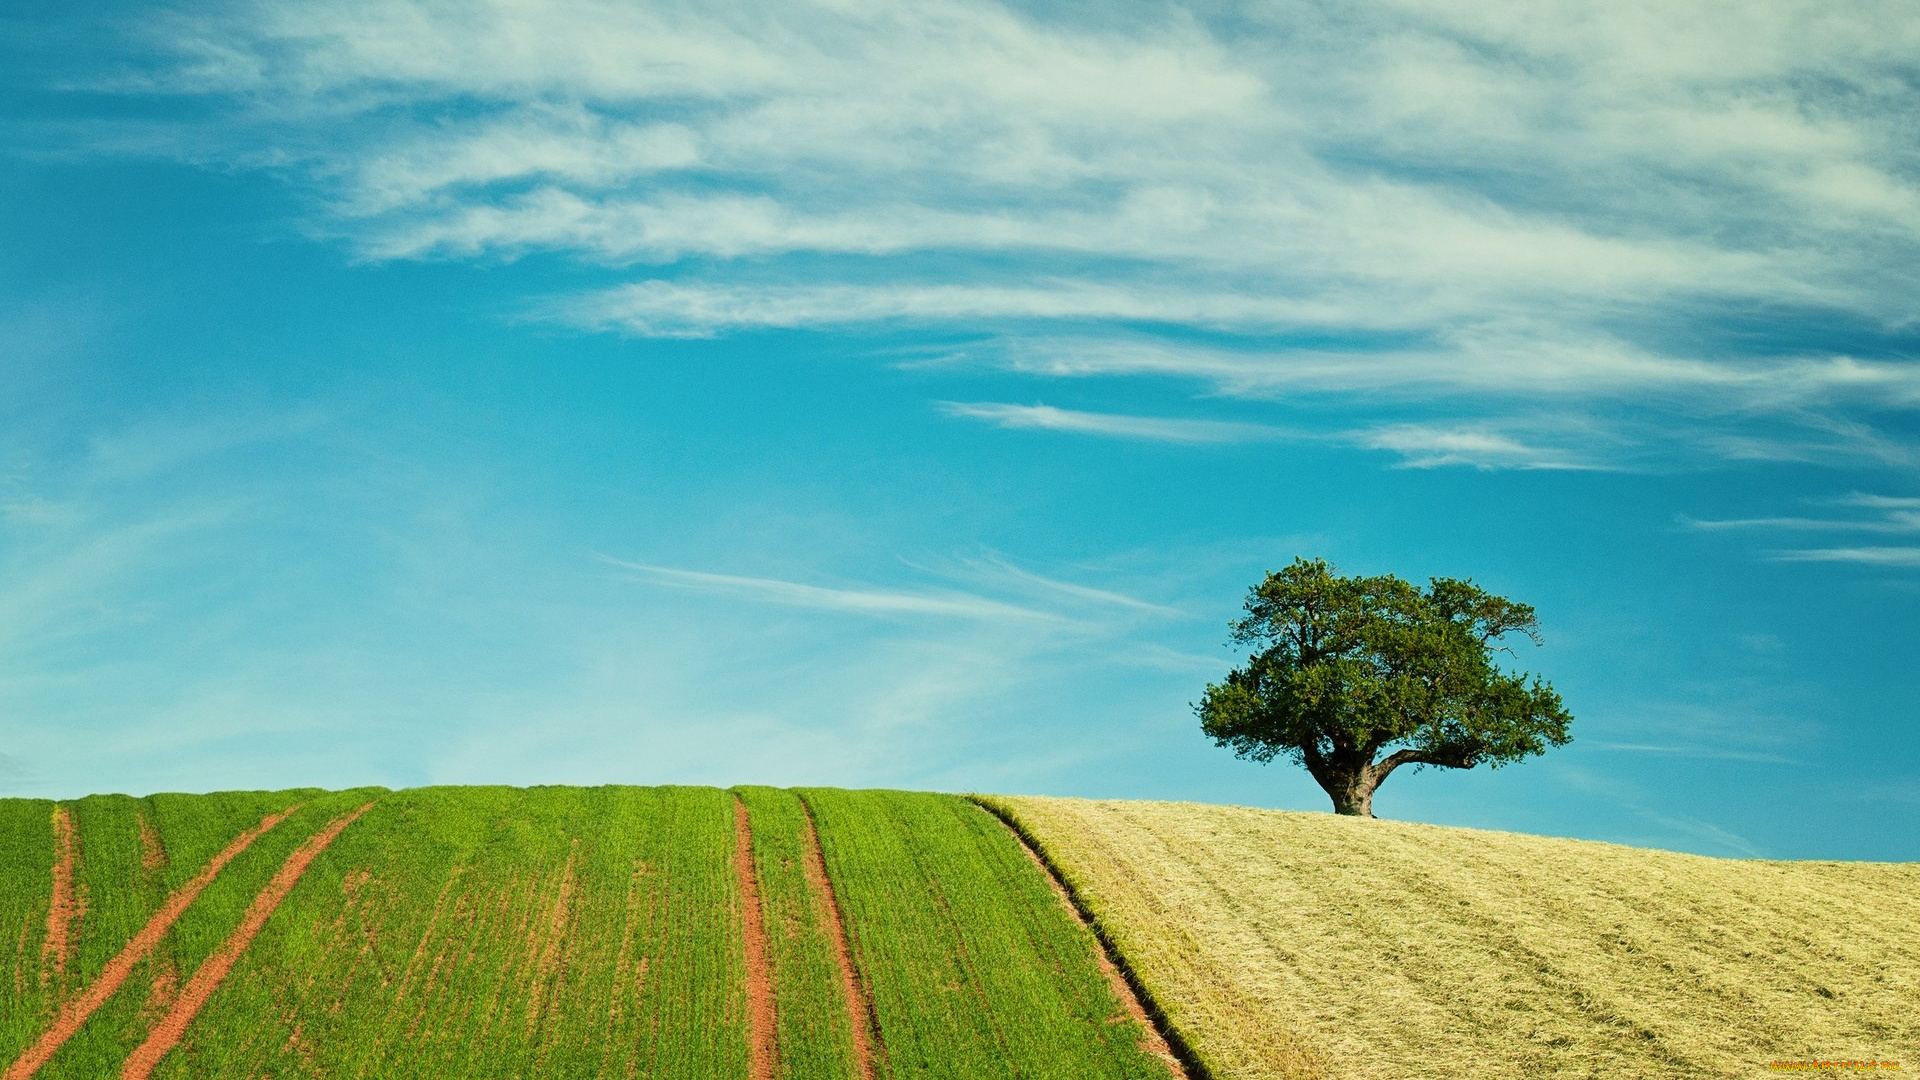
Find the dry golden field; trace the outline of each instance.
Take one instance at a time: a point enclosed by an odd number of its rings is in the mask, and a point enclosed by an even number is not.
[[[1037,841],[1216,1080],[1502,1077],[1757,1077],[1776,1061],[1899,1061],[1904,1071],[1920,1072],[1920,865],[1718,859],[1590,842],[1317,814],[1186,804],[997,796],[983,800],[1011,817]]]

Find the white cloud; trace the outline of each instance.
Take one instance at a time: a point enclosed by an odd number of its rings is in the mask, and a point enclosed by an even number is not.
[[[1187,613],[1177,608],[1151,602],[1123,593],[1045,576],[1023,568],[997,554],[989,553],[985,555],[959,558],[954,567],[946,571],[950,576],[967,578],[996,588],[1011,589],[1036,598],[1045,596],[1102,607],[1117,608],[1138,614],[1162,617],[1185,618]]]
[[[103,85],[128,93],[200,94],[225,107],[179,138],[182,157],[283,170],[322,195],[331,231],[369,259],[508,257],[555,251],[606,265],[686,264],[628,285],[548,302],[542,313],[589,327],[646,335],[705,336],[739,330],[901,324],[1002,334],[992,359],[1035,374],[1148,374],[1203,379],[1233,394],[1388,392],[1474,413],[1457,426],[1383,427],[1380,442],[1427,439],[1426,462],[1554,459],[1510,432],[1493,437],[1474,395],[1561,402],[1599,397],[1688,422],[1616,425],[1613,442],[1672,443],[1737,459],[1912,458],[1911,439],[1880,434],[1865,410],[1920,409],[1920,365],[1908,354],[1920,280],[1920,147],[1907,120],[1920,105],[1911,76],[1920,30],[1903,0],[1651,3],[1590,0],[1377,0],[1353,5],[1287,0],[1195,11],[1169,6],[1046,12],[984,0],[756,0],[704,5],[576,0],[486,0],[452,7],[404,0],[246,0],[150,24],[168,57]],[[1141,336],[1141,323],[1249,339],[1205,347]],[[1739,428],[1761,413],[1796,433]],[[1275,350],[1274,334],[1313,342]]]
[[[1855,492],[1835,500],[1837,504],[1898,511],[1909,511],[1920,512],[1920,497],[1890,496]]]
[[[1600,468],[1564,449],[1524,443],[1510,435],[1482,426],[1415,424],[1404,424],[1383,427],[1355,435],[1358,442],[1370,448],[1388,450],[1401,454],[1407,467],[1426,468],[1453,465],[1467,465],[1485,469],[1500,468],[1574,470]]]
[[[1254,442],[1306,441],[1348,445],[1397,453],[1403,466],[1417,468],[1463,465],[1486,469],[1596,469],[1606,467],[1588,459],[1586,448],[1528,443],[1513,433],[1488,425],[1403,423],[1348,431],[1308,432],[1250,423],[1141,416],[1071,410],[1044,405],[942,402],[941,407],[949,415],[988,422],[1004,428],[1041,430],[1135,440],[1193,444],[1230,444]]]
[[[1878,521],[1793,517],[1779,517],[1707,520],[1682,519],[1689,528],[1707,531],[1742,529],[1770,529],[1883,532],[1920,532],[1920,513],[1903,513],[1890,516],[1889,520]]]
[[[1265,425],[1205,420],[1176,419],[1066,410],[1042,404],[1031,405],[944,402],[939,405],[948,415],[986,421],[1004,428],[1049,430],[1139,440],[1184,443],[1231,443],[1296,438],[1292,433]]]
[[[1006,362],[1019,369],[1058,376],[1155,375],[1204,380],[1235,396],[1262,397],[1309,391],[1344,393],[1387,390],[1408,397],[1494,394],[1523,400],[1652,397],[1732,410],[1851,400],[1890,405],[1920,402],[1920,367],[1903,363],[1862,361],[1846,357],[1729,358],[1718,360],[1664,356],[1600,335],[1576,339],[1557,335],[1553,327],[1482,322],[1456,328],[1421,346],[1376,345],[1351,348],[1239,348],[1166,342],[1137,336],[1028,338],[1008,342]],[[1275,326],[1300,325],[1308,320],[1287,321],[1284,306],[1263,311]],[[1386,318],[1365,325],[1370,332],[1398,329]]]
[[[699,591],[729,594],[770,603],[817,610],[874,615],[926,615],[992,621],[1065,622],[1061,616],[984,597],[957,592],[915,593],[868,589],[831,588],[775,579],[721,574],[637,563],[602,555],[601,561],[641,575],[656,583]]]
[[[1773,552],[1772,559],[1787,562],[1838,562],[1889,567],[1920,567],[1920,547],[1839,547],[1811,549],[1788,549]]]
[[[929,324],[1024,321],[1048,322],[1151,321],[1232,329],[1275,330],[1323,322],[1329,313],[1322,305],[1234,292],[1176,288],[1158,290],[1108,282],[1064,279],[1014,285],[951,284],[947,283],[806,286],[763,286],[656,280],[626,285],[549,306],[547,316],[591,328],[614,329],[650,336],[700,336],[736,329],[840,327],[883,321]]]
[[[1702,531],[1769,530],[1889,533],[1920,532],[1920,499],[1855,492],[1835,499],[1819,500],[1827,504],[1882,511],[1877,516],[1845,518],[1792,516],[1778,516],[1732,519],[1698,519],[1682,516],[1678,519],[1689,528]],[[1867,558],[1852,561],[1873,561]]]
[[[1616,751],[1762,764],[1795,764],[1795,759],[1783,755],[1704,746],[1614,742],[1588,739],[1581,742],[1582,746]]]

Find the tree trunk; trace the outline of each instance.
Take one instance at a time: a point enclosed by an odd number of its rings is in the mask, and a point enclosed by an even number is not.
[[[1332,800],[1336,814],[1370,818],[1374,816],[1371,807],[1372,796],[1383,776],[1377,775],[1371,767],[1362,766],[1354,769],[1328,768],[1325,776],[1317,777]]]
[[[1376,763],[1347,758],[1343,760],[1331,760],[1317,755],[1308,762],[1312,774],[1332,799],[1337,814],[1372,818],[1371,800],[1376,789],[1395,769],[1404,764],[1415,763],[1465,769],[1474,767],[1478,759],[1470,752],[1437,753],[1429,750],[1407,748],[1395,752]]]

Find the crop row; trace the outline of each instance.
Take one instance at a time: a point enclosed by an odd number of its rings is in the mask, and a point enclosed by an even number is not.
[[[818,858],[817,843],[803,803],[793,792],[760,786],[735,789],[750,811],[753,851],[768,941],[768,956],[775,988],[777,1044],[776,1074],[784,1080],[863,1080],[862,1059],[870,1060],[863,998],[850,997],[837,952],[829,907],[831,896],[823,881],[808,871]]]
[[[44,800],[0,799],[0,954],[6,961],[0,968],[0,1036],[0,1061],[10,1061],[33,1040],[50,1015],[55,972],[45,953],[56,848],[52,820],[55,804]]]
[[[388,796],[333,848],[257,940],[180,1048],[155,1075],[563,1077],[672,1076],[696,1080],[744,1076],[747,1055],[736,883],[731,873],[731,800],[714,789],[461,788],[408,791]]]
[[[187,885],[220,852],[267,817],[293,810],[284,820],[263,832],[211,879],[150,951],[132,967],[120,989],[106,999],[35,1074],[41,1080],[92,1080],[117,1074],[130,1053],[148,1037],[154,1023],[169,1011],[182,985],[230,935],[258,893],[293,850],[356,799],[355,793],[230,793],[211,797],[161,796],[146,800],[107,798],[79,800],[71,807],[79,851],[81,892],[85,900],[66,977],[39,1029],[91,986],[175,891]]]
[[[34,1062],[36,1080],[151,1074],[157,1080],[203,1077],[640,1077],[740,1080],[752,1073],[754,1016],[746,923],[734,814],[745,807],[761,931],[751,941],[772,986],[772,1048],[758,1058],[778,1080],[1166,1077],[1098,970],[1093,938],[1061,905],[1009,831],[980,808],[953,796],[839,790],[465,787],[386,792],[295,792],[0,802],[0,948],[12,947],[0,995],[0,1064]],[[125,959],[128,941],[178,915],[136,963]],[[40,1063],[27,1048],[69,1027],[72,1032]],[[83,1024],[71,1025],[76,1000],[98,1003]]]
[[[826,860],[872,1000],[883,1060],[891,1077],[934,1080],[1015,1077],[1043,1080],[1101,1077],[1165,1080],[1167,1069],[1141,1047],[1142,1030],[1127,1014],[1097,966],[1093,935],[1066,911],[1008,829],[977,806],[955,796],[899,792],[810,789],[802,792],[817,821]]]
[[[60,805],[38,800],[5,800],[0,809],[0,896],[0,922],[15,947],[6,1009],[0,1009],[0,1060],[14,1060],[44,1034],[62,1009],[72,1006],[82,989],[96,984],[102,971],[179,887],[237,834],[311,793],[229,793],[217,796],[91,797]],[[208,935],[222,932],[207,921],[212,905],[196,913],[185,934],[169,934],[133,968],[128,982],[140,992],[116,995],[84,1033],[41,1071],[41,1075],[99,1075],[94,1056],[101,1046],[143,1038],[145,1016],[162,1006],[179,970],[188,969],[208,951]],[[229,881],[245,878],[253,867],[242,863],[228,870]],[[55,898],[54,882],[62,884],[65,904]],[[69,856],[66,867],[54,869],[62,854]]]

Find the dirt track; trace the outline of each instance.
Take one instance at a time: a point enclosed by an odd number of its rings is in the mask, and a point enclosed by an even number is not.
[[[74,927],[84,912],[76,893],[77,842],[71,817],[66,807],[56,805],[51,816],[56,849],[56,860],[52,869],[52,889],[42,950],[42,984],[64,974],[72,952],[72,938]]]
[[[160,1060],[178,1043],[195,1016],[272,914],[314,860],[347,827],[374,805],[370,802],[351,813],[337,818],[295,850],[256,898],[239,925],[217,952],[198,969],[180,993],[167,1015],[150,1031],[146,1040],[130,1055],[122,1069],[123,1080],[146,1080]]]
[[[256,826],[240,834],[209,861],[202,871],[169,898],[166,903],[108,964],[80,996],[69,1003],[48,1030],[4,1073],[0,1080],[25,1080],[35,1074],[76,1031],[119,988],[137,963],[150,953],[185,910],[223,868],[262,835],[297,810],[299,804],[265,818]]]
[[[775,998],[770,966],[767,957],[767,940],[752,853],[752,841],[748,810],[738,797],[734,799],[736,844],[735,865],[742,893],[743,921],[751,1031],[751,1080],[775,1080],[777,1058]]]

